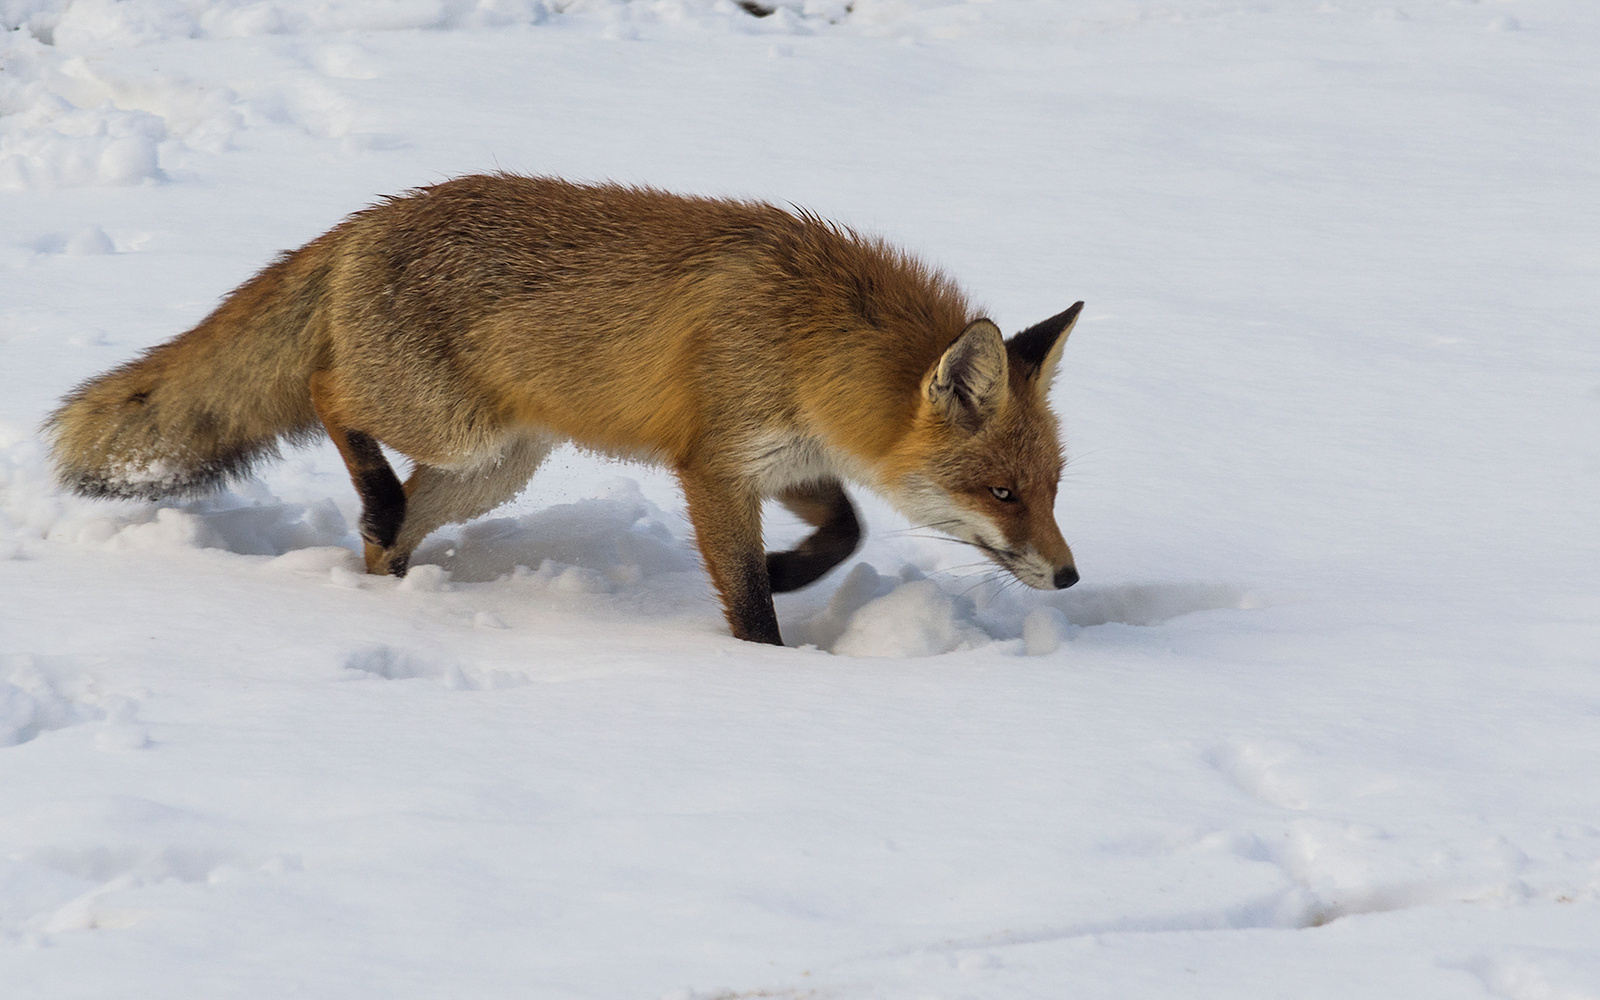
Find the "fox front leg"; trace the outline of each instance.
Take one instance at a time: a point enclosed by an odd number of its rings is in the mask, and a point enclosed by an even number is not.
[[[783,593],[799,589],[812,583],[853,554],[861,541],[860,523],[852,503],[839,481],[831,479],[789,488],[776,497],[787,509],[816,530],[792,550],[767,553],[766,564],[772,592]]]
[[[705,564],[720,597],[732,634],[742,640],[782,645],[762,543],[761,526],[761,497],[755,489],[733,477],[718,476],[699,469],[681,468],[677,471],[687,499],[688,511]]]

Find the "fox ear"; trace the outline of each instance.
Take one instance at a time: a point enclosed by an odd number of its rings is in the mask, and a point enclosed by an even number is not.
[[[999,328],[986,318],[971,323],[943,354],[928,377],[925,390],[928,399],[945,420],[970,432],[975,431],[1003,404],[1008,390],[1008,366],[1006,346]]]
[[[1085,303],[1079,301],[1064,311],[1017,334],[1005,344],[1013,364],[1042,389],[1047,389],[1054,376],[1064,345]]]

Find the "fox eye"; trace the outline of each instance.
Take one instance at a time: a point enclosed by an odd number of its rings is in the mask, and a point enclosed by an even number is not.
[[[988,487],[991,494],[998,500],[1009,503],[1017,500],[1013,491],[1004,487]]]

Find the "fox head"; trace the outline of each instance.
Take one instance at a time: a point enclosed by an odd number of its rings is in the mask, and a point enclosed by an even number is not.
[[[970,323],[922,378],[915,421],[899,476],[898,506],[915,521],[975,546],[1025,584],[1038,589],[1067,588],[1079,580],[1072,554],[1054,519],[1054,507],[1063,461],[1056,420],[1047,403],[1047,394],[1065,342],[1084,305],[1079,303],[1005,341],[993,322],[983,318]]]

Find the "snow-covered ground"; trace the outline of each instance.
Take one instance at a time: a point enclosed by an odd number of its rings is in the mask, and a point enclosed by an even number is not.
[[[1578,0],[992,0],[769,0],[762,18],[724,0],[0,0],[0,604],[0,998],[957,998],[1600,997],[1600,58],[1600,5]],[[887,237],[950,270],[1011,331],[1086,298],[1055,394],[1072,453],[1057,512],[1085,582],[1057,595],[1013,587],[864,497],[869,541],[851,564],[778,605],[790,649],[732,641],[696,558],[674,483],[660,472],[561,452],[512,506],[427,542],[404,582],[359,574],[353,490],[331,446],[298,451],[230,494],[174,506],[79,501],[53,491],[36,426],[69,387],[186,328],[260,265],[381,195],[456,174],[497,168],[793,202]],[[777,545],[799,529],[774,517]]]

